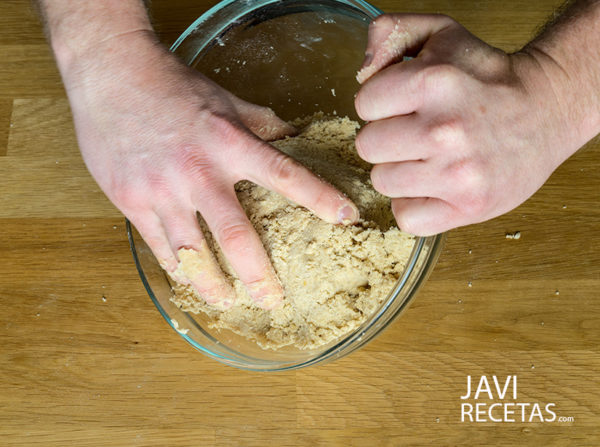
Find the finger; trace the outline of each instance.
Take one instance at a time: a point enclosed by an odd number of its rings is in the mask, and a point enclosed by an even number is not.
[[[298,162],[269,145],[262,143],[253,148],[248,154],[249,158],[244,174],[245,178],[266,188],[281,194],[302,206],[307,208],[320,218],[330,223],[339,224],[350,224],[356,222],[360,216],[357,208],[352,201],[328,183],[318,177]]]
[[[406,161],[413,160],[424,160],[433,155],[432,147],[428,142],[426,135],[419,130],[423,128],[421,116],[415,113],[409,115],[399,116],[371,122],[362,127],[356,138],[356,148],[360,157],[372,164]]]
[[[373,21],[369,28],[368,41],[363,65],[357,76],[358,83],[363,84],[376,73],[390,65],[403,60],[404,56],[414,56],[431,36],[454,22],[449,17],[441,15],[408,14],[381,15]]]
[[[392,211],[401,230],[419,236],[431,236],[468,223],[462,219],[458,211],[447,202],[436,198],[397,198],[392,200]]]
[[[171,207],[167,209],[162,209],[157,213],[161,220],[173,251],[179,258],[179,265],[176,274],[186,277],[198,294],[210,305],[223,310],[232,306],[235,300],[235,292],[226,278],[203,236],[199,227],[195,211],[176,207]]]
[[[258,137],[265,141],[272,141],[297,134],[297,129],[279,118],[272,109],[247,102],[228,92],[229,97],[237,112],[240,119],[245,126]]]
[[[443,198],[448,194],[449,188],[437,169],[430,162],[422,161],[406,161],[408,162],[377,164],[371,169],[371,179],[374,189],[382,194],[392,198],[411,197],[432,197]]]
[[[210,305],[221,310],[225,310],[231,307],[235,300],[235,292],[229,283],[225,278],[221,269],[206,241],[202,241],[196,248],[192,249],[184,248],[180,248],[177,253],[180,261],[180,272],[188,278],[191,284],[198,294]]]
[[[178,282],[185,283],[186,279],[181,276],[174,276],[178,263],[159,218],[154,212],[142,213],[144,214],[130,215],[129,218],[154,255],[162,268],[166,271]]]
[[[415,58],[386,68],[379,72],[361,87],[355,99],[355,108],[360,118],[366,121],[374,121],[401,115],[407,115],[415,112],[422,108],[425,102],[427,92],[424,85],[426,70],[425,63],[421,59]]]
[[[283,290],[268,256],[257,233],[247,217],[238,200],[233,189],[224,187],[222,189],[199,197],[198,206],[202,215],[225,256],[247,289],[249,294],[258,306],[264,309],[272,309],[280,306],[283,299]]]

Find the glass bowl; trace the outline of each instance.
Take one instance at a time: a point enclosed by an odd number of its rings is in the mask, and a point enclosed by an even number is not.
[[[361,0],[226,0],[211,9],[195,21],[174,43],[171,50],[187,64],[195,68],[241,98],[257,104],[271,107],[282,119],[290,120],[320,111],[330,115],[346,116],[358,120],[354,108],[354,96],[359,87],[355,75],[362,61],[366,44],[368,23],[382,11]],[[207,315],[187,313],[181,310],[170,300],[173,294],[170,279],[161,268],[148,247],[131,224],[127,222],[128,235],[135,263],[143,283],[152,300],[167,322],[192,346],[212,358],[231,366],[250,370],[275,371],[294,369],[337,359],[358,349],[374,338],[406,308],[433,269],[443,245],[444,235],[417,238],[406,268],[396,285],[381,306],[357,329],[317,349],[303,350],[290,346],[275,350],[264,350],[254,342],[227,330],[210,329]]]

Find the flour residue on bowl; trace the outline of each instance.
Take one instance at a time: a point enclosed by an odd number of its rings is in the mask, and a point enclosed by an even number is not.
[[[274,142],[275,146],[301,162],[350,197],[358,207],[361,217],[357,224],[348,226],[333,225],[320,220],[308,210],[275,193],[246,181],[236,184],[238,197],[262,241],[283,286],[285,294],[283,307],[269,311],[256,307],[217,246],[201,218],[200,223],[209,244],[238,297],[232,308],[222,311],[210,306],[188,286],[176,284],[172,301],[185,311],[208,314],[213,328],[229,330],[253,340],[264,349],[276,349],[291,345],[301,349],[318,348],[347,334],[361,325],[375,312],[389,295],[405,267],[416,239],[395,227],[389,199],[376,192],[372,187],[369,176],[370,165],[359,158],[353,145],[359,124],[347,118],[328,118],[318,115],[294,123],[301,131],[299,135]]]

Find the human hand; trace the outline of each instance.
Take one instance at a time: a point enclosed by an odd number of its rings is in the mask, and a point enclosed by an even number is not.
[[[576,135],[576,128],[568,123],[564,98],[554,92],[551,84],[563,74],[559,67],[530,50],[509,55],[482,42],[448,16],[396,14],[380,16],[371,24],[365,61],[357,77],[362,86],[354,102],[359,116],[369,122],[360,131],[356,143],[358,155],[375,165],[370,175],[375,189],[392,198],[392,209],[400,228],[416,235],[431,235],[456,227],[489,219],[509,211],[530,197],[547,179],[556,167],[585,142]],[[414,58],[402,61],[405,56]]]
[[[358,219],[358,210],[350,200],[301,165],[262,140],[278,138],[295,131],[269,109],[247,103],[235,97],[184,64],[158,44],[149,32],[142,31],[111,39],[93,52],[93,57],[73,61],[62,70],[72,109],[79,143],[86,165],[100,186],[114,204],[131,220],[164,268],[182,281],[188,281],[208,303],[223,308],[230,307],[235,296],[207,245],[196,220],[196,211],[200,212],[229,262],[257,305],[267,309],[276,307],[282,299],[283,291],[259,238],[237,200],[233,184],[245,179],[277,192],[310,209],[318,216],[331,223],[350,223]],[[178,268],[178,260],[185,261],[183,268]]]

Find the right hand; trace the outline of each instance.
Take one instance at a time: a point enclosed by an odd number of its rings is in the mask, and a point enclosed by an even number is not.
[[[160,45],[150,33],[141,31],[103,42],[93,53],[93,59],[73,61],[62,71],[71,105],[81,152],[88,168],[107,196],[134,224],[166,271],[180,274],[178,252],[187,259],[186,277],[177,279],[190,282],[207,303],[224,308],[232,305],[235,294],[209,249],[197,222],[196,211],[200,212],[227,259],[257,305],[267,309],[278,306],[283,296],[282,288],[258,236],[236,198],[234,183],[245,179],[281,194],[313,211],[316,215],[330,223],[347,223],[357,221],[359,211],[349,199],[301,165],[262,140],[282,137],[294,130],[267,108],[249,104],[235,97],[184,64]]]

